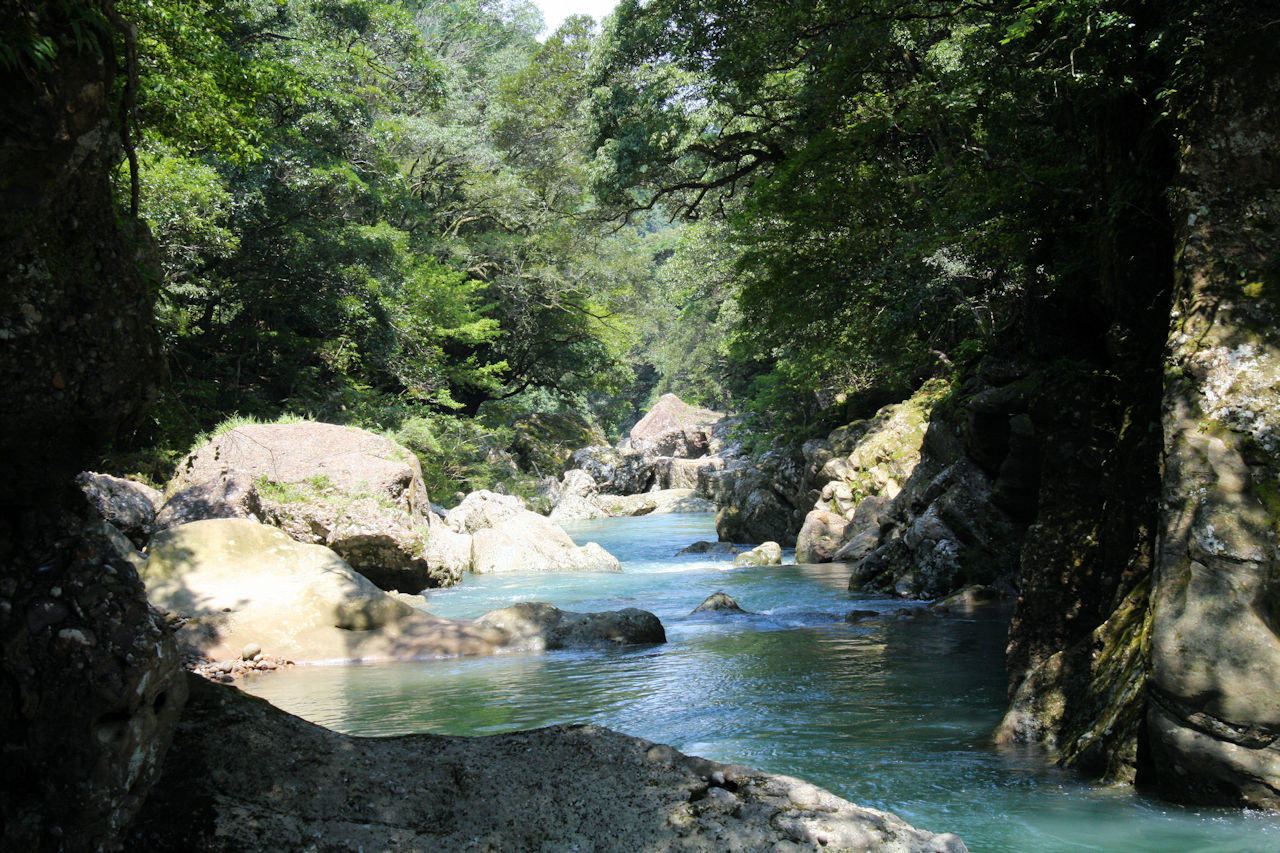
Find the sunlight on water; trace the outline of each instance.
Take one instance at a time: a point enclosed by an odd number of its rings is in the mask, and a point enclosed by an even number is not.
[[[974,851],[1126,851],[1268,853],[1280,850],[1280,819],[1231,812],[1185,810],[1123,792],[1086,786],[1044,764],[1039,755],[995,750],[988,741],[1004,703],[1004,621],[906,618],[914,603],[851,596],[846,589],[848,569],[837,565],[733,569],[730,558],[676,557],[675,552],[697,540],[716,538],[711,515],[684,515],[582,522],[567,528],[578,542],[597,541],[623,560],[624,572],[471,576],[458,588],[429,593],[430,608],[439,615],[464,619],[517,601],[542,600],[579,612],[641,606],[662,618],[669,643],[659,646],[376,665],[308,667],[254,679],[247,689],[298,715],[341,731],[371,736],[421,732],[482,735],[568,722],[592,722],[714,759],[806,778],[860,804],[886,809],[925,829],[957,832]],[[705,597],[719,589],[731,594],[751,615],[689,614]],[[884,618],[847,625],[843,615],[854,608],[882,611]]]

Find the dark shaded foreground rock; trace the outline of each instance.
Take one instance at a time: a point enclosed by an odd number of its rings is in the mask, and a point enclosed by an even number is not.
[[[100,523],[66,512],[0,518],[0,584],[0,792],[0,851],[112,850],[156,778],[185,699],[186,684],[175,644],[158,614],[150,608],[133,565],[121,557]]]
[[[958,837],[916,830],[890,814],[856,806],[805,782],[687,756],[667,747],[593,726],[562,726],[482,738],[423,735],[363,739],[338,734],[291,716],[258,699],[192,676],[191,696],[161,780],[134,827],[131,851],[210,851],[349,850],[436,851],[456,850],[684,851],[839,850],[891,853],[958,853],[967,849]]]

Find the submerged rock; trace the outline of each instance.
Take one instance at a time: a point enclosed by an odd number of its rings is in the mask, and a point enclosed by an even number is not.
[[[510,635],[515,646],[535,650],[547,650],[643,643],[666,643],[665,631],[658,618],[650,612],[634,608],[593,613],[580,613],[565,611],[543,602],[524,602],[505,608],[485,613],[476,620],[476,624],[496,628]]]
[[[425,734],[386,738],[362,738],[343,735],[300,720],[236,689],[192,678],[191,697],[160,782],[134,828],[130,849],[142,851],[219,849],[250,853],[305,848],[321,837],[327,850],[590,850],[604,853],[658,850],[711,853],[775,850],[842,850],[887,853],[962,853],[967,849],[959,838],[915,829],[891,814],[854,805],[803,781],[684,755],[672,748],[594,726],[564,725],[481,738],[447,737]]]
[[[731,556],[743,553],[746,548],[729,542],[715,542],[700,540],[677,552],[676,556],[700,554],[727,555]]]
[[[709,596],[693,610],[691,614],[703,612],[724,611],[742,613],[746,613],[732,597],[722,591],[717,591]]]

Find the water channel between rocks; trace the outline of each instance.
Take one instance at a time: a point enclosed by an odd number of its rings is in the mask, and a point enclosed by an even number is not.
[[[1280,818],[1220,810],[1185,810],[1123,791],[1094,788],[1050,767],[1038,756],[994,749],[989,736],[1003,711],[1005,618],[910,618],[904,614],[919,604],[849,594],[847,567],[824,565],[734,569],[729,559],[674,555],[696,539],[716,539],[712,515],[699,514],[601,520],[565,526],[577,542],[597,541],[623,561],[622,574],[577,573],[468,576],[460,587],[429,593],[430,611],[449,618],[469,618],[518,601],[542,599],[567,610],[590,611],[639,607],[659,615],[669,640],[660,646],[369,665],[304,667],[247,680],[246,689],[295,714],[336,730],[365,736],[419,732],[481,736],[566,722],[588,722],[674,746],[684,752],[804,778],[860,804],[892,811],[920,828],[958,833],[973,851],[1124,851],[1270,853],[1280,849]],[[716,613],[688,615],[707,595],[723,589],[754,615]],[[843,616],[852,608],[881,611],[886,617],[848,625]]]

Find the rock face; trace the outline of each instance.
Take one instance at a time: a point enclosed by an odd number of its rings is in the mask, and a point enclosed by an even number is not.
[[[74,480],[112,441],[138,428],[161,375],[160,340],[151,326],[156,289],[139,268],[150,244],[144,230],[120,215],[111,187],[111,173],[123,156],[116,126],[114,32],[90,24],[107,3],[87,2],[72,6],[51,0],[2,0],[7,60],[0,64],[0,364],[0,456],[6,467],[0,482],[0,808],[0,850],[113,849],[153,783],[183,702],[184,690],[171,637],[148,609],[137,575],[84,505]],[[55,48],[43,63],[32,61],[20,44],[23,38]],[[77,44],[105,44],[107,56]]]
[[[401,445],[364,430],[323,423],[302,422],[290,424],[245,425],[228,431],[192,452],[180,465],[168,489],[175,491],[220,478],[228,471],[241,471],[253,478],[287,485],[308,484],[320,491],[328,489],[353,497],[372,496],[386,500],[415,519],[425,521],[430,509],[418,459]]]
[[[175,644],[162,620],[149,606],[133,565],[118,556],[110,540],[85,518],[70,515],[28,516],[12,531],[20,544],[0,559],[0,687],[0,744],[4,755],[0,804],[0,848],[7,850],[112,849],[156,778],[186,696],[186,684]]]
[[[743,542],[770,540],[792,545],[813,500],[804,482],[804,467],[802,458],[795,449],[783,448],[770,451],[751,464],[702,473],[699,480],[699,492],[710,497],[720,508],[717,513],[716,526],[718,536],[722,541]]]
[[[675,851],[842,850],[887,853],[960,853],[966,849],[958,837],[918,831],[890,814],[855,806],[805,782],[683,755],[674,749],[593,726],[562,726],[475,739],[422,735],[387,738],[354,738],[313,726],[227,686],[197,682],[163,779],[134,830],[129,849],[140,851],[236,850],[245,853],[305,848],[319,834],[336,847],[370,850],[516,850]],[[506,787],[501,797],[492,796],[494,780],[526,780]],[[333,778],[342,784],[316,784]]]
[[[933,379],[907,401],[883,407],[870,419],[853,422],[830,433],[826,440],[805,443],[806,485],[821,491],[797,538],[797,562],[824,562],[851,558],[850,543],[859,540],[853,551],[867,550],[861,543],[879,542],[879,527],[887,504],[899,495],[919,464],[930,413],[937,401],[949,390],[947,384]]]
[[[1202,101],[1183,155],[1181,210],[1185,212],[1165,386],[1163,508],[1151,630],[1151,685],[1147,717],[1159,788],[1166,797],[1191,802],[1280,809],[1280,558],[1276,546],[1280,515],[1280,339],[1274,320],[1280,313],[1279,235],[1275,223],[1280,215],[1280,106],[1280,65],[1264,39],[1241,32],[1237,45],[1242,61]]]
[[[722,414],[690,406],[673,394],[665,394],[630,431],[629,444],[632,449],[650,456],[694,459],[709,454],[712,440],[712,426],[723,418]]]

